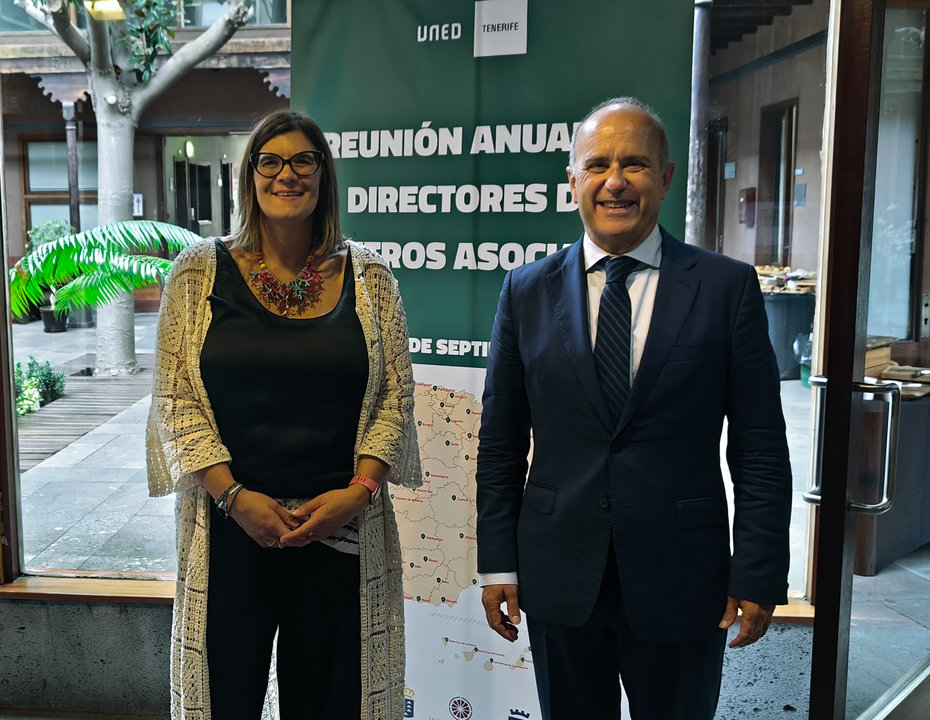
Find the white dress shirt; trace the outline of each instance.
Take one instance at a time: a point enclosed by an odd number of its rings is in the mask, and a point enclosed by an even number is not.
[[[632,334],[631,343],[631,385],[639,366],[652,317],[659,277],[659,270],[662,256],[661,233],[657,224],[641,244],[625,254],[640,261],[644,266],[631,273],[626,282],[630,297]],[[601,295],[606,283],[606,271],[603,265],[594,267],[603,257],[612,255],[599,247],[585,234],[582,243],[582,248],[587,276],[587,299],[591,347],[593,352],[596,339],[598,313]],[[479,573],[479,585],[517,584],[517,571],[497,573]]]

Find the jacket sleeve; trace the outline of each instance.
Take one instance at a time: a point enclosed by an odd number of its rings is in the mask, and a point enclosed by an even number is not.
[[[728,593],[734,597],[765,604],[783,604],[787,602],[787,578],[789,559],[789,529],[792,491],[791,472],[780,395],[780,381],[775,358],[768,335],[768,325],[755,271],[750,266],[747,270],[732,335],[727,397],[727,416],[728,426],[727,459],[734,488],[733,552]]]
[[[377,392],[369,412],[369,419],[358,445],[357,454],[375,457],[389,466],[388,481],[410,487],[417,487],[422,483],[417,435],[414,419],[414,383],[410,356],[406,316],[396,280],[385,265],[372,263],[367,266],[364,277],[380,342],[380,375]]]
[[[147,428],[147,460],[150,494],[159,495],[184,491],[196,485],[197,480],[193,473],[205,467],[230,460],[229,452],[221,441],[199,377],[199,366],[192,366],[192,358],[199,356],[203,327],[206,321],[207,303],[204,284],[212,281],[212,274],[208,269],[208,259],[202,246],[196,246],[177,258],[164,288],[156,334],[154,377],[152,399]]]
[[[481,574],[518,571],[517,548],[517,526],[527,474],[530,439],[530,410],[525,387],[524,368],[517,342],[512,306],[512,275],[508,273],[504,281],[493,326],[484,392],[477,462],[477,514],[478,570]]]

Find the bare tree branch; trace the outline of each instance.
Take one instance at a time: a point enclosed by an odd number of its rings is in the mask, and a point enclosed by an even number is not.
[[[114,70],[111,54],[111,48],[108,21],[100,21],[88,16],[89,37],[92,46],[91,59],[93,72],[104,76],[112,74]]]
[[[84,33],[70,22],[69,3],[65,0],[48,0],[37,5],[27,0],[14,0],[14,4],[19,7],[32,18],[39,22],[64,42],[81,62],[86,66],[90,60],[90,47]]]
[[[134,110],[139,117],[148,104],[184,74],[205,59],[216,53],[252,16],[254,0],[227,0],[224,15],[216,20],[212,25],[194,40],[188,43],[175,53],[160,67],[155,75],[146,85],[138,87],[134,94]]]

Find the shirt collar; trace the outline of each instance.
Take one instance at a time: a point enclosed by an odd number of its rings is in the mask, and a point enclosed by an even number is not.
[[[662,256],[661,239],[661,232],[657,224],[643,242],[626,254],[646,265],[655,268],[660,266]],[[603,257],[612,255],[595,244],[585,232],[583,240],[583,250],[586,272],[591,271],[596,263],[600,261]]]

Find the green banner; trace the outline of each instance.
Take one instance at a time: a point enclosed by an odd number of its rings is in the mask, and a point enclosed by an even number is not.
[[[337,158],[344,232],[380,251],[392,264],[406,302],[414,363],[484,367],[492,319],[504,271],[555,251],[578,238],[583,230],[568,191],[565,169],[573,126],[593,105],[611,96],[633,95],[653,106],[666,123],[678,172],[662,209],[662,223],[679,238],[683,234],[689,117],[692,6],[679,0],[628,1],[582,0],[567,3],[515,0],[302,1],[293,4],[292,83],[293,105],[310,113],[323,128]]]
[[[692,5],[680,0],[578,0],[568,3],[521,0],[383,0],[303,0],[293,3],[292,88],[294,106],[310,113],[320,124],[337,159],[344,232],[378,250],[393,265],[407,309],[415,371],[415,411],[424,482],[416,491],[390,487],[403,553],[407,656],[404,718],[535,720],[540,716],[533,679],[533,654],[524,633],[511,645],[486,627],[476,569],[475,476],[483,378],[491,326],[504,271],[561,249],[581,236],[582,225],[567,189],[566,168],[573,126],[591,107],[612,96],[633,95],[653,106],[666,122],[679,171],[662,209],[662,222],[679,237],[683,231],[689,118]]]

